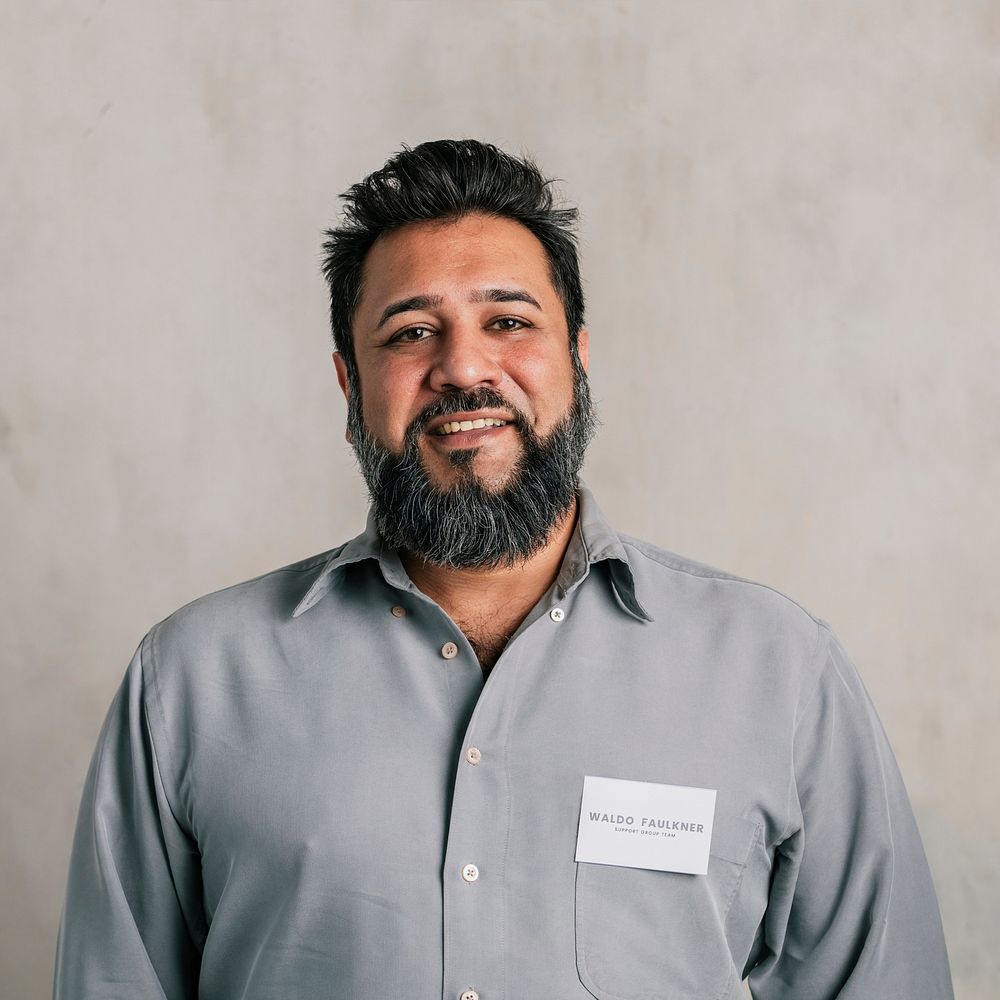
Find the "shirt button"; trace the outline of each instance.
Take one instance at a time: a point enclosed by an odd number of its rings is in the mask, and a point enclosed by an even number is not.
[[[561,622],[565,617],[565,611],[561,608],[557,607],[550,610],[549,614],[551,619],[555,622]]]
[[[480,1000],[480,996],[476,990],[472,989],[469,989],[461,992],[459,1000]]]
[[[391,608],[391,613],[394,617],[399,618],[403,618],[406,614],[406,610],[402,606],[396,605]]]
[[[467,749],[466,756],[467,760],[471,765],[476,765],[481,761],[482,757],[481,751],[476,746],[471,746]]]
[[[446,659],[454,659],[458,654],[458,648],[456,644],[450,641],[443,644],[440,650],[442,656]]]
[[[476,865],[472,864],[466,864],[462,870],[462,876],[465,881],[471,883],[476,881],[479,876],[479,871]]]

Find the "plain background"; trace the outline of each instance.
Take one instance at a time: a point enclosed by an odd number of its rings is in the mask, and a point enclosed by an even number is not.
[[[1000,557],[1000,5],[984,2],[515,2],[19,2],[0,13],[2,361],[0,507],[4,527],[2,593],[0,980],[5,998],[46,997],[79,793],[101,721],[133,650],[150,626],[196,596],[331,547],[360,530],[367,504],[343,434],[345,411],[331,368],[318,244],[338,213],[338,194],[401,147],[433,137],[473,136],[533,155],[583,213],[582,250],[592,342],[592,378],[603,421],[585,476],[618,528],[784,591],[832,624],[857,663],[893,743],[920,824],[939,893],[959,1000],[995,998],[1000,972],[1000,702],[997,564]]]

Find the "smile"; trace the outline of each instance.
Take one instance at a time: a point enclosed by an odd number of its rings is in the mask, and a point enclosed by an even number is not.
[[[444,436],[462,431],[466,431],[492,427],[501,427],[506,425],[507,421],[494,418],[478,418],[474,420],[455,421],[446,423],[437,428],[434,433],[440,436]]]

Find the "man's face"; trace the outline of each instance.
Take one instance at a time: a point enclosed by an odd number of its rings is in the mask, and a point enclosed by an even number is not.
[[[527,228],[509,219],[472,215],[453,222],[416,223],[385,235],[370,250],[363,269],[363,293],[352,325],[365,423],[376,439],[397,455],[402,453],[407,428],[420,413],[449,393],[483,387],[494,389],[527,418],[533,431],[542,439],[569,410],[574,384],[564,307],[550,279],[548,260],[541,244]],[[496,489],[505,483],[523,446],[513,423],[440,434],[444,423],[512,418],[513,414],[502,407],[487,407],[432,419],[416,439],[429,478],[442,490],[454,483],[460,473],[453,461],[456,452],[475,448],[470,467],[480,481]],[[581,330],[578,347],[583,368],[587,366],[587,334]],[[338,370],[346,392],[346,375],[338,358]]]
[[[507,219],[475,215],[452,222],[416,223],[386,235],[373,246],[364,264],[361,300],[352,325],[361,396],[352,391],[343,359],[335,354],[338,376],[349,402],[349,432],[369,486],[381,531],[393,542],[431,560],[458,566],[517,561],[540,547],[554,523],[573,506],[576,475],[594,425],[586,380],[587,332],[580,330],[578,367],[571,356],[564,308],[551,280],[543,245],[524,226]]]

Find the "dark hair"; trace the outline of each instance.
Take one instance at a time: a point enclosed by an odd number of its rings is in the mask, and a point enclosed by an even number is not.
[[[384,165],[340,196],[345,200],[342,224],[325,232],[323,272],[330,289],[330,320],[335,347],[344,357],[350,379],[357,386],[357,371],[350,326],[361,295],[362,268],[368,252],[380,236],[411,223],[436,220],[455,220],[475,211],[520,222],[540,240],[548,258],[552,281],[565,309],[571,353],[575,361],[577,337],[584,320],[584,302],[574,231],[579,212],[573,207],[554,208],[550,179],[546,179],[531,160],[515,158],[495,146],[472,139],[427,141],[413,148],[405,146]]]

